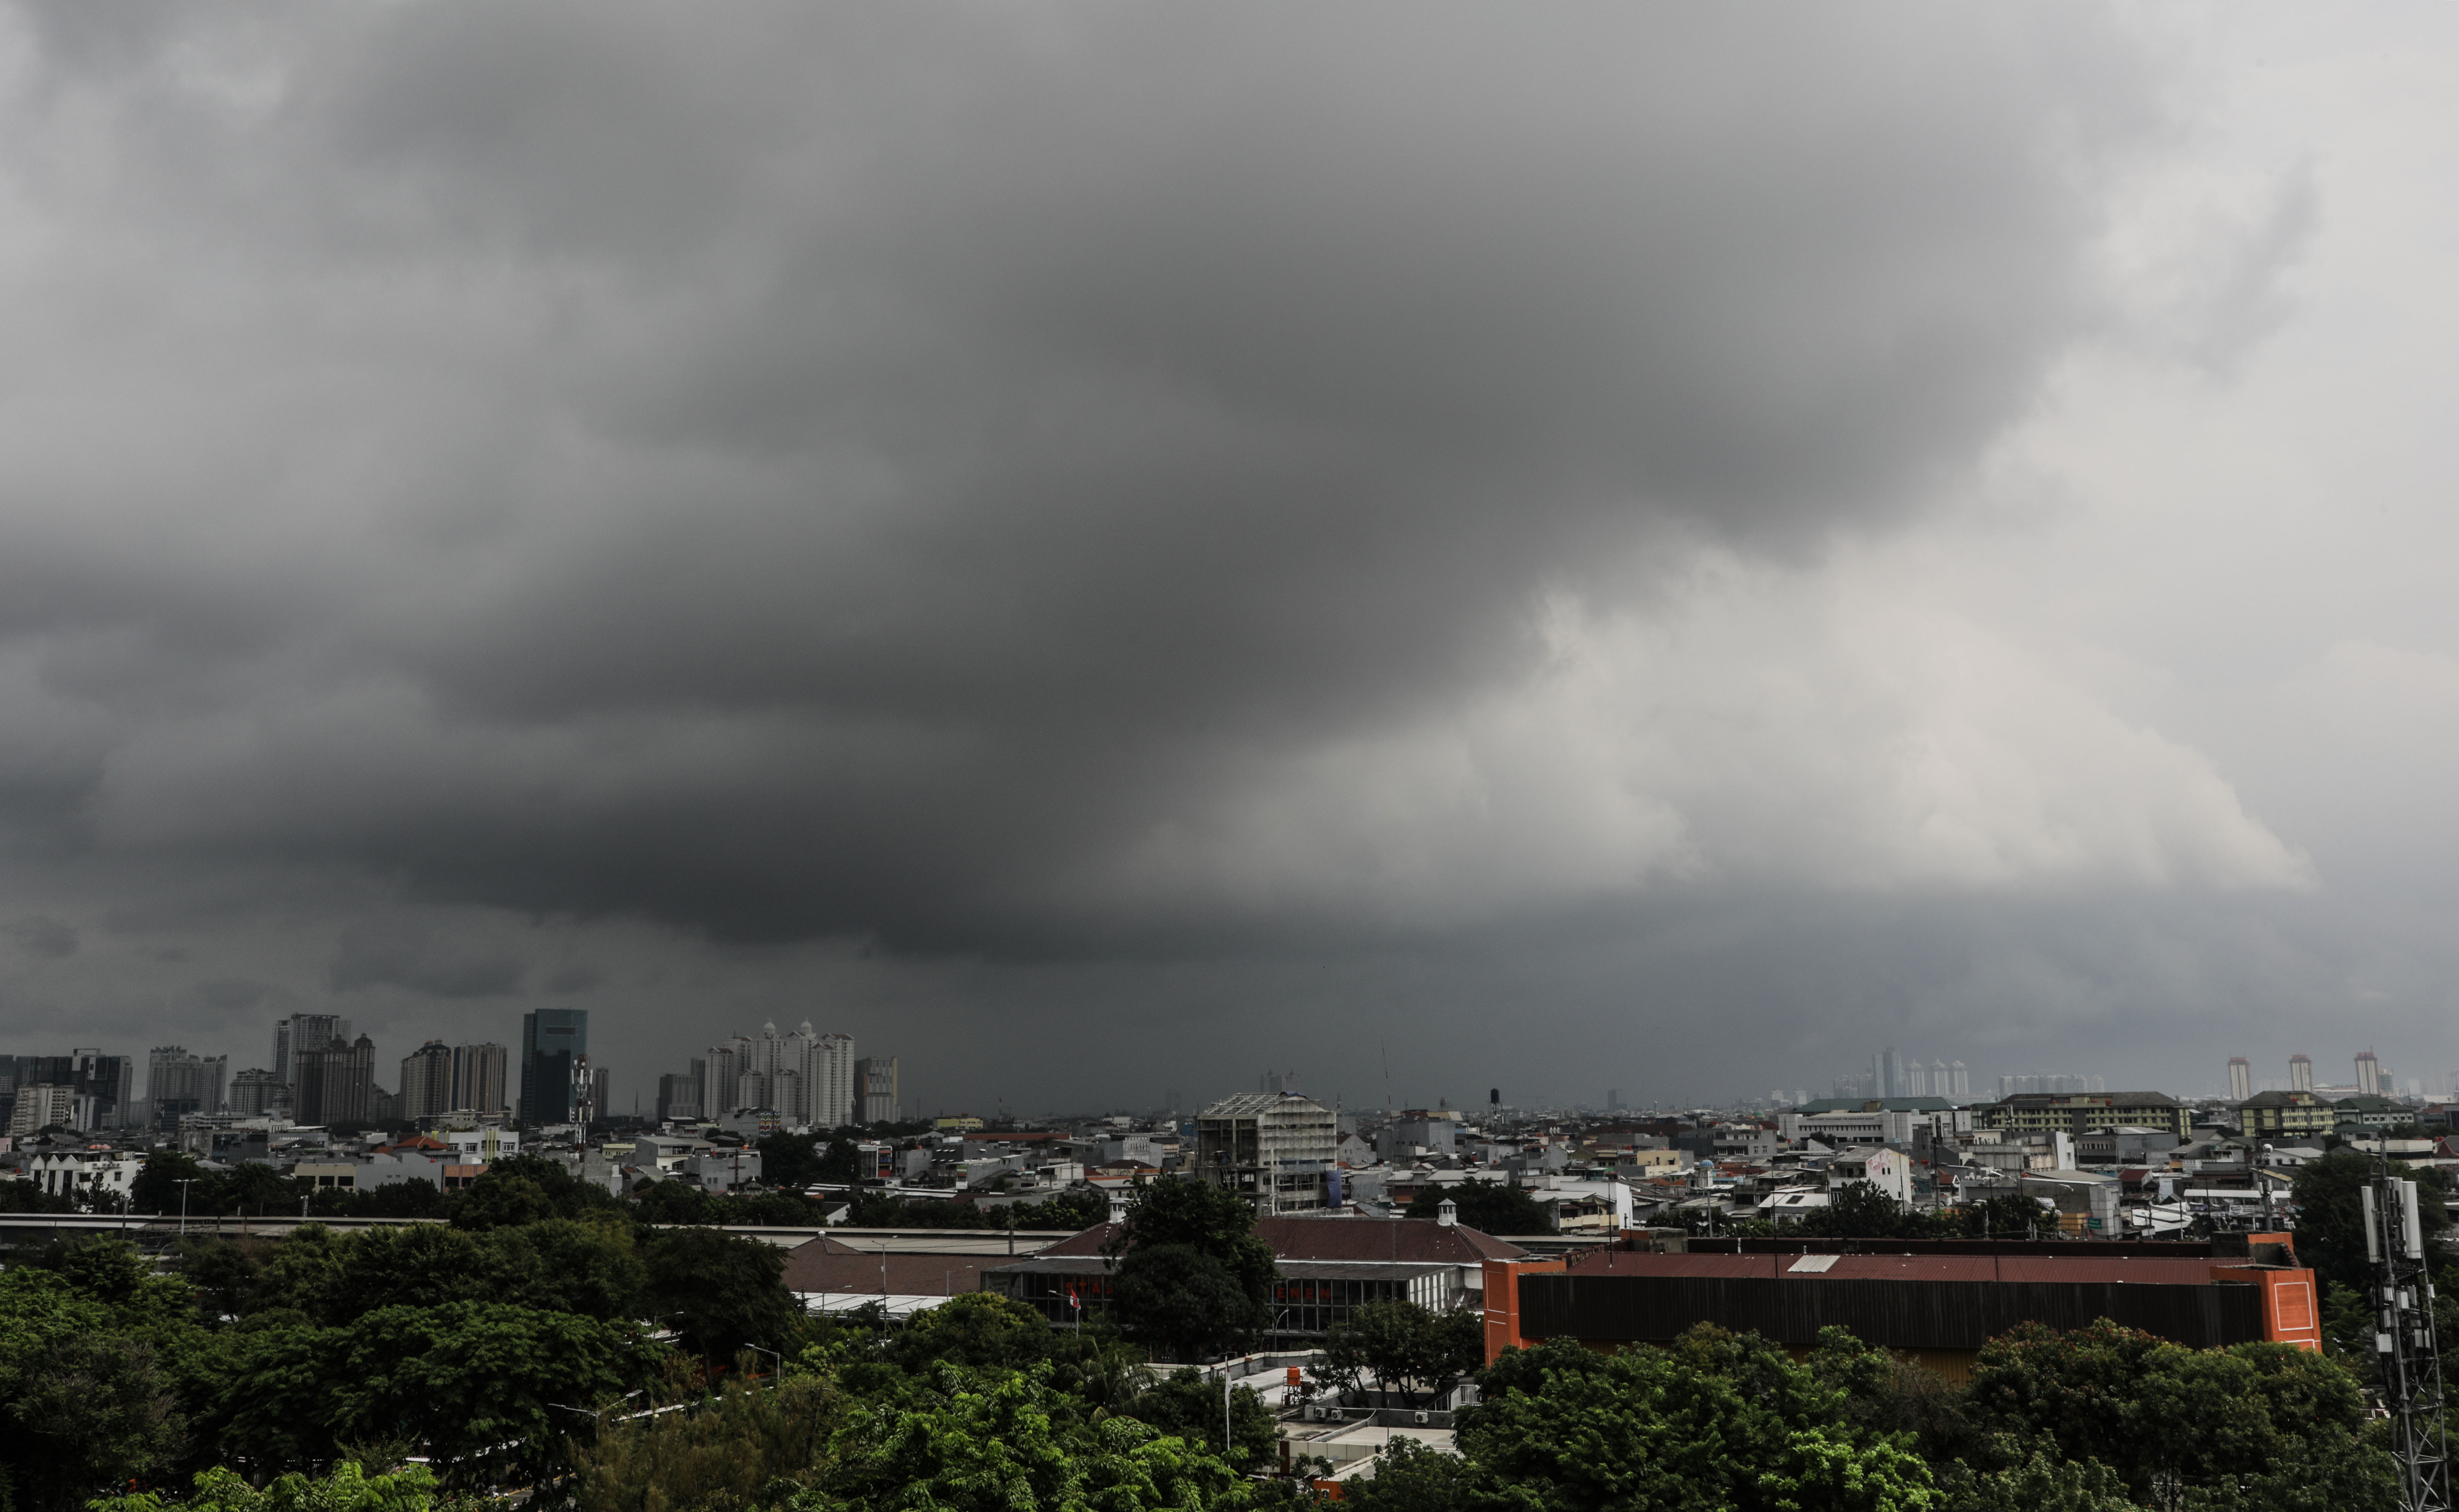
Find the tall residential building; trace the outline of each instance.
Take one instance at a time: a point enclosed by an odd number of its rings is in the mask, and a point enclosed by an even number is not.
[[[317,1014],[294,1014],[276,1022],[271,1071],[275,1081],[295,1084],[296,1079],[292,1059],[295,1051],[302,1047],[322,1049],[337,1039],[347,1041],[351,1039],[351,1021],[339,1016]]]
[[[689,1071],[683,1075],[661,1075],[657,1090],[656,1118],[662,1124],[671,1120],[695,1120],[701,1117],[700,1098],[704,1062],[694,1058]]]
[[[431,1040],[401,1061],[398,1104],[400,1117],[412,1122],[426,1121],[454,1110],[454,1053],[440,1040]]]
[[[452,1108],[482,1115],[501,1116],[511,1112],[507,1095],[509,1054],[507,1047],[491,1042],[456,1046],[452,1053]]]
[[[854,1043],[843,1034],[818,1035],[808,1020],[793,1033],[780,1036],[773,1022],[766,1023],[759,1038],[736,1036],[705,1051],[698,1116],[713,1119],[754,1108],[772,1108],[788,1126],[832,1128],[853,1122],[858,1111],[854,1082]]]
[[[815,1128],[833,1129],[856,1122],[857,1110],[854,1086],[855,1044],[851,1037],[842,1034],[822,1035],[813,1044],[811,1068],[809,1078],[810,1093],[810,1124]]]
[[[1881,1098],[1904,1097],[1902,1063],[1897,1049],[1891,1046],[1883,1050],[1874,1060],[1874,1076],[1878,1089],[1876,1095]]]
[[[1260,1216],[1322,1210],[1328,1202],[1327,1177],[1335,1165],[1338,1137],[1335,1114],[1295,1092],[1241,1094],[1211,1104],[1198,1115],[1194,1175],[1212,1185],[1229,1188],[1247,1200]]]
[[[16,1087],[9,1128],[11,1137],[24,1137],[53,1126],[74,1126],[76,1096],[73,1085],[37,1082]]]
[[[2231,1056],[2227,1063],[2229,1098],[2233,1103],[2241,1103],[2252,1095],[2250,1060],[2245,1056]]]
[[[2311,1092],[2314,1086],[2312,1061],[2309,1054],[2298,1053],[2291,1056],[2289,1062],[2289,1091]]]
[[[2375,1053],[2369,1049],[2356,1056],[2354,1062],[2357,1091],[2361,1095],[2381,1095],[2383,1087],[2382,1070]]]
[[[574,1068],[577,1060],[587,1054],[588,1011],[578,1009],[538,1009],[523,1016],[519,1118],[534,1126],[571,1123],[574,1110]]]
[[[221,1111],[226,1091],[227,1056],[201,1057],[189,1053],[182,1045],[158,1046],[149,1053],[146,1095],[156,1125],[176,1127],[178,1116],[187,1113],[214,1113]]]
[[[249,1068],[237,1073],[229,1082],[225,1111],[243,1117],[253,1117],[293,1109],[294,1103],[290,1086],[263,1068]]]
[[[750,1058],[750,1042],[746,1037],[736,1036],[708,1048],[701,1064],[703,1080],[699,1117],[714,1120],[727,1116],[743,1105],[738,1096],[742,1076]]]
[[[1923,1097],[1929,1095],[1927,1066],[1914,1056],[1902,1065],[1902,1082],[1898,1095],[1907,1097]]]
[[[871,1057],[855,1061],[856,1099],[860,1109],[856,1122],[867,1124],[896,1122],[901,1105],[898,1059],[893,1057],[884,1058]]]
[[[294,1116],[300,1124],[312,1126],[372,1122],[378,1114],[374,1070],[375,1048],[372,1040],[363,1035],[353,1041],[335,1038],[319,1049],[293,1043],[290,1054],[296,1077]]]
[[[1971,1097],[1969,1072],[1965,1062],[1959,1060],[1950,1063],[1949,1071],[1951,1082],[1951,1089],[1946,1095],[1958,1101],[1965,1101]]]

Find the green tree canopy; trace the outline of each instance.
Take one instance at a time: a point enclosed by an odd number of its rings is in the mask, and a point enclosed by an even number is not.
[[[1318,1372],[1350,1392],[1360,1389],[1368,1376],[1378,1378],[1386,1388],[1399,1391],[1411,1406],[1422,1396],[1438,1397],[1479,1370],[1484,1361],[1481,1315],[1461,1308],[1437,1312],[1408,1300],[1371,1302],[1355,1309],[1349,1321],[1331,1328]]]
[[[2230,1497],[2251,1480],[2266,1480],[2275,1494],[2296,1500],[2312,1476],[2362,1486],[2375,1470],[2386,1478],[2389,1464],[2357,1442],[2367,1410],[2354,1379],[2319,1353],[2263,1342],[2198,1352],[2106,1321],[2062,1334],[2037,1324],[2026,1324],[1986,1347],[1973,1373],[1965,1410],[1980,1428],[2052,1443],[2069,1461],[2099,1460],[2117,1472],[2138,1502],[2175,1506],[2188,1492]]]
[[[1267,1304],[1257,1302],[1239,1284],[1238,1278],[1219,1259],[1188,1244],[1138,1247],[1117,1265],[1113,1312],[1126,1333],[1174,1359],[1190,1360],[1239,1351],[1251,1345],[1270,1321]]]
[[[1203,1378],[1192,1366],[1183,1367],[1141,1393],[1127,1409],[1128,1415],[1163,1432],[1224,1457],[1241,1469],[1256,1469],[1274,1455],[1280,1432],[1276,1418],[1251,1388],[1232,1385],[1225,1396],[1222,1381]]]
[[[1270,1247],[1254,1236],[1252,1209],[1232,1191],[1189,1179],[1166,1179],[1135,1187],[1123,1225],[1104,1246],[1117,1269],[1115,1314],[1129,1335],[1186,1360],[1246,1347],[1271,1323],[1270,1295],[1277,1271]]]
[[[652,1315],[673,1329],[684,1346],[713,1363],[729,1361],[749,1344],[779,1350],[800,1317],[800,1309],[783,1285],[785,1252],[760,1240],[695,1228],[661,1231],[648,1241],[642,1254],[647,1276],[643,1299]]]
[[[2323,1281],[2347,1287],[2362,1294],[2369,1292],[2375,1278],[2367,1258],[2360,1192],[2381,1173],[2375,1158],[2341,1148],[2301,1167],[2291,1188],[2298,1211],[2295,1234],[2298,1260],[2315,1270]],[[2419,1182],[2420,1226],[2426,1233],[2427,1254],[2435,1257],[2436,1285],[2448,1291],[2458,1279],[2438,1243],[2438,1236],[2451,1225],[2443,1202],[2444,1183],[2440,1170],[2390,1162],[2387,1173]]]
[[[1608,1357],[1565,1340],[1505,1353],[1482,1376],[1485,1400],[1456,1415],[1458,1442],[1491,1503],[1545,1512],[1586,1512],[1645,1507],[1679,1512],[1806,1512],[1812,1508],[1851,1508],[1858,1512],[1923,1512],[1940,1502],[1928,1466],[1893,1440],[1857,1434],[1843,1417],[1844,1396],[1761,1339],[1703,1327],[1685,1335],[1672,1350],[1638,1349]]]
[[[1405,1209],[1408,1218],[1431,1221],[1439,1218],[1440,1206],[1447,1198],[1455,1203],[1457,1222],[1488,1234],[1504,1235],[1543,1234],[1552,1230],[1552,1221],[1545,1208],[1518,1187],[1475,1178],[1442,1186],[1429,1185],[1419,1191]]]

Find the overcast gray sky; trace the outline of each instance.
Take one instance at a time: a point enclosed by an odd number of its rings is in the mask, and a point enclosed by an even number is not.
[[[2459,14],[2445,4],[1859,7],[512,4],[25,5],[0,25],[0,1050],[183,1043],[258,1064],[280,1012],[341,1010],[396,1058],[429,1037],[514,1039],[527,1007],[586,1006],[622,1105],[719,1034],[807,1019],[900,1058],[926,1110],[1141,1106],[1247,1088],[1270,1065],[1349,1102],[1691,1100],[1826,1085],[1877,1049],[2205,1093],[2236,1052],[2270,1081],[2302,1049],[2335,1081],[2363,1047],[2439,1094],[2459,1062],[2455,388],[2459,389]]]

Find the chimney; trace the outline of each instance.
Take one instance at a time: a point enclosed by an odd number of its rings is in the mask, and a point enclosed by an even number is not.
[[[1449,1228],[1457,1225],[1457,1204],[1451,1199],[1447,1197],[1439,1205],[1437,1221],[1440,1226]]]

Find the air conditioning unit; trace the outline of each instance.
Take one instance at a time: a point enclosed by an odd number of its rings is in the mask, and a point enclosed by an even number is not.
[[[1319,1421],[1323,1420],[1324,1408],[1319,1405],[1310,1404],[1304,1408],[1305,1419],[1309,1421]]]
[[[1421,1426],[1429,1424],[1430,1420],[1430,1412],[1420,1410],[1414,1414],[1415,1424]]]

